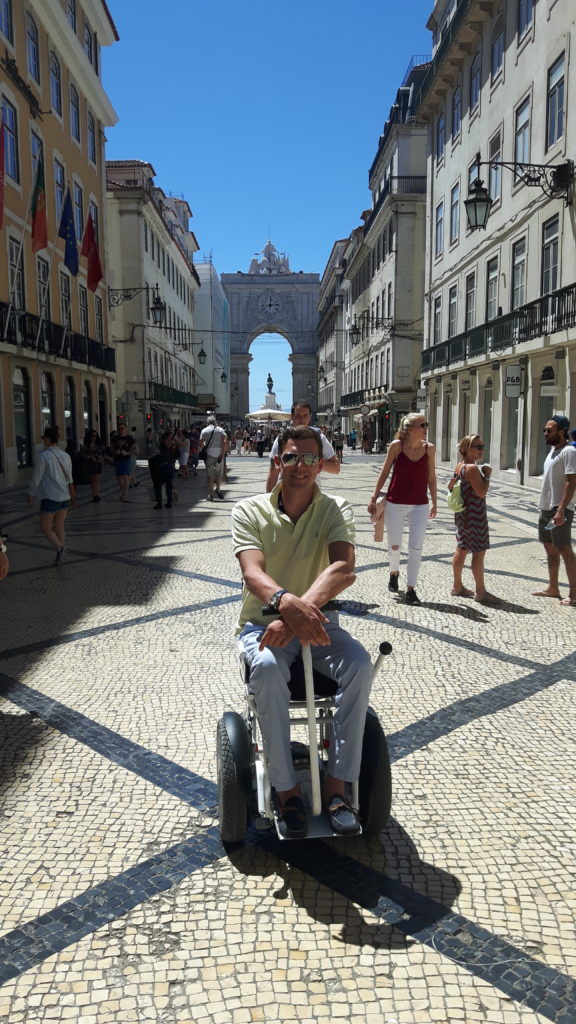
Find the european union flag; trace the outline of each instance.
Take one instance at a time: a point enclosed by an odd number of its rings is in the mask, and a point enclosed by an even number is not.
[[[70,189],[68,188],[64,203],[63,205],[58,236],[65,239],[65,252],[64,261],[65,265],[73,276],[78,275],[79,261],[73,211]]]

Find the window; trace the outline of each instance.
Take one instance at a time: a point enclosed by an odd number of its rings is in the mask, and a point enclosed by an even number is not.
[[[60,64],[55,54],[51,51],[50,56],[50,93],[52,110],[61,117],[62,113],[61,71]]]
[[[146,252],[148,252],[148,229],[146,220],[145,219],[143,223],[144,235],[144,247]]]
[[[523,238],[514,243],[512,250],[512,310],[516,309],[523,305],[525,300],[526,260],[526,240]]]
[[[151,256],[153,262],[155,259],[155,236],[153,231],[151,231]]]
[[[491,80],[494,82],[502,74],[504,50],[504,22],[502,14],[496,22],[492,37],[491,60]]]
[[[83,383],[82,392],[82,403],[83,425],[84,434],[92,427],[92,392],[90,383],[87,381]]]
[[[70,377],[66,377],[64,391],[64,407],[65,433],[67,442],[74,442],[77,436],[76,421],[76,390],[74,380]]]
[[[25,311],[25,295],[23,269],[21,255],[20,243],[18,239],[11,237],[9,239],[9,266],[10,292],[12,295],[13,306],[16,311]]]
[[[541,294],[545,295],[558,289],[559,220],[557,215],[543,225],[542,242],[542,269]]]
[[[435,221],[435,256],[438,257],[442,254],[444,241],[444,203],[442,200],[436,208]]]
[[[437,296],[434,300],[433,329],[433,342],[436,346],[441,340],[442,314],[442,303],[441,296]]]
[[[80,142],[80,108],[78,92],[74,85],[70,85],[70,129],[72,137],[78,142]]]
[[[54,383],[52,374],[48,373],[43,373],[41,379],[41,423],[42,431],[55,424],[55,406]]]
[[[96,334],[96,340],[102,345],[104,341],[103,328],[103,310],[101,297],[95,295],[94,299]]]
[[[40,80],[39,50],[38,31],[36,23],[30,14],[26,14],[27,65],[29,73],[34,80],[39,84]]]
[[[459,238],[459,223],[460,201],[460,186],[458,182],[451,190],[450,219],[450,242],[453,243]]]
[[[488,261],[487,265],[486,280],[486,322],[496,318],[498,311],[498,258],[494,257]]]
[[[20,179],[18,146],[17,115],[16,108],[5,99],[2,99],[2,112],[4,127],[4,143],[5,147],[4,166],[5,173],[15,182],[19,183]]]
[[[88,325],[88,303],[87,288],[80,284],[78,285],[79,302],[80,332],[84,337],[88,337],[89,332]]]
[[[564,54],[562,54],[549,70],[548,75],[547,114],[547,131],[546,148],[548,149],[564,135]]]
[[[70,327],[70,280],[68,274],[60,270],[59,278],[60,288],[60,312],[61,322],[64,327]]]
[[[494,201],[500,200],[501,195],[501,172],[502,168],[491,163],[489,171],[489,194]],[[489,161],[501,162],[502,157],[501,146],[501,135],[498,131],[490,141],[489,148]]]
[[[438,118],[437,122],[436,137],[436,160],[439,161],[443,160],[445,149],[445,116],[443,112]]]
[[[28,373],[25,368],[15,367],[12,378],[14,421],[14,428],[17,456],[17,469],[24,469],[32,465],[32,453],[30,418],[30,390]]]
[[[76,0],[68,0],[67,7],[67,16],[69,23],[76,34],[77,28]]]
[[[528,98],[522,102],[516,112],[515,129],[515,146],[514,155],[515,163],[522,165],[529,162],[530,150],[530,100]]]
[[[77,240],[81,240],[83,236],[84,223],[83,212],[83,188],[74,180],[73,187],[73,197],[74,219]]]
[[[14,41],[13,32],[12,0],[0,0],[0,31],[12,45]]]
[[[387,288],[388,313],[388,318],[391,319],[393,318],[393,310],[392,305],[393,301],[392,284],[393,283],[389,282]]]
[[[457,137],[461,132],[462,110],[462,89],[460,85],[454,91],[452,103],[452,134],[453,138]]]
[[[65,167],[56,159],[54,159],[54,174],[55,192],[56,214],[56,220],[59,224],[65,193]]]
[[[92,31],[88,22],[84,19],[84,50],[90,63],[93,64],[94,60],[94,43]]]
[[[49,264],[47,260],[41,257],[37,257],[36,264],[37,270],[38,307],[41,318],[46,321],[50,321],[51,317],[50,312],[49,270]]]
[[[448,308],[448,337],[451,338],[456,334],[457,326],[457,286],[455,285],[450,287],[449,291]]]
[[[391,219],[388,226],[388,253],[392,255],[394,248],[394,227],[393,222]]]
[[[471,330],[475,325],[476,276],[474,272],[466,276],[465,289],[465,327],[467,331]]]
[[[533,4],[533,0],[518,0],[518,38],[522,39],[532,26]]]
[[[96,138],[95,121],[92,113],[88,112],[87,119],[87,138],[88,158],[94,165],[97,163],[96,152]]]
[[[472,62],[470,73],[470,112],[474,111],[478,106],[480,98],[480,83],[481,61],[480,53],[477,53]]]

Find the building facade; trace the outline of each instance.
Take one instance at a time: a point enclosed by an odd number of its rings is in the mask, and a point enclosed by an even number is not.
[[[318,358],[318,403],[317,410],[318,418],[331,427],[341,424],[340,409],[345,364],[344,359],[345,340],[344,316],[343,311],[344,297],[342,282],[346,266],[344,254],[348,244],[347,238],[335,242],[320,282],[318,337],[319,337]]]
[[[43,429],[51,424],[60,426],[62,442],[75,449],[88,426],[107,437],[111,424],[114,351],[108,344],[104,279],[92,291],[88,287],[86,259],[80,257],[77,275],[65,263],[65,241],[58,236],[66,193],[70,190],[74,227],[79,251],[89,212],[92,217],[101,261],[105,272],[104,177],[104,129],[118,120],[101,81],[100,47],[111,45],[119,38],[104,0],[1,0],[0,15],[0,87],[4,141],[4,194],[0,247],[0,487],[28,480]],[[43,188],[38,190],[38,209],[45,208],[46,235],[33,250],[31,230],[33,198],[40,160],[44,174]]]
[[[229,302],[217,272],[209,258],[196,261],[195,268],[200,278],[201,288],[197,298],[195,319],[196,325],[196,337],[201,343],[207,358],[205,364],[199,368],[200,376],[199,381],[198,402],[201,412],[214,411],[218,417],[228,419],[230,415],[230,317]]]
[[[417,96],[417,117],[429,125],[425,327],[422,381],[426,388],[431,439],[436,441],[441,462],[454,463],[458,438],[469,433],[481,433],[486,444],[485,459],[493,464],[494,476],[536,486],[547,450],[542,433],[544,423],[555,411],[576,418],[576,280],[575,209],[558,190],[540,185],[551,180],[546,170],[532,170],[526,165],[563,166],[569,181],[576,134],[576,106],[569,98],[570,76],[575,74],[576,22],[572,0],[459,0],[437,0],[428,24],[433,32],[433,61]],[[493,201],[486,230],[469,230],[463,202],[479,174]],[[573,201],[573,183],[567,197]]]
[[[116,417],[131,427],[136,426],[136,436],[142,441],[146,429],[151,426],[157,434],[169,426],[187,426],[198,411],[197,393],[200,386],[198,357],[199,349],[194,331],[196,299],[201,282],[193,263],[193,254],[199,247],[188,225],[192,212],[185,199],[168,196],[154,183],[155,171],[151,164],[135,160],[107,162],[107,205],[109,248],[109,267],[110,342],[116,350],[117,369],[116,392]],[[163,305],[162,324],[156,325],[152,311],[154,301]]]
[[[335,328],[334,345],[341,339],[341,357],[330,355],[327,344],[325,354],[328,365],[335,366],[343,376],[338,407],[345,432],[360,425],[367,437],[370,448],[382,449],[389,442],[400,416],[415,407],[419,379],[422,338],[426,188],[426,150],[427,128],[415,119],[414,98],[427,69],[426,58],[413,58],[386,121],[369,174],[372,205],[362,215],[363,225],[353,231],[339,256],[342,272],[335,296],[342,301],[342,313],[334,306],[326,322],[326,310],[321,312],[320,331],[325,332],[330,323],[341,322],[342,328]],[[328,380],[320,382],[320,404],[337,396],[337,387]]]

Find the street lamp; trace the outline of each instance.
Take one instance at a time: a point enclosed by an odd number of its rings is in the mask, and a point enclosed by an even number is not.
[[[138,294],[144,292],[149,293],[149,285],[132,288],[118,289],[108,288],[108,301],[110,309],[118,306],[132,299]],[[160,326],[165,315],[166,307],[165,303],[160,299],[158,283],[156,283],[154,291],[154,298],[149,307],[155,326]]]
[[[470,184],[468,197],[464,202],[470,230],[485,229],[493,201],[480,178],[480,166],[507,168],[515,174],[516,180],[529,187],[539,187],[549,198],[564,197],[567,205],[571,204],[570,194],[575,178],[573,161],[569,160],[555,166],[525,163],[515,163],[496,161],[482,161],[478,152],[475,163],[476,169],[476,178]]]

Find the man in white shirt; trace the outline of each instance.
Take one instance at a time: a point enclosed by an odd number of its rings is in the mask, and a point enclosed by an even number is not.
[[[310,404],[305,400],[298,400],[291,406],[292,426],[310,426],[312,411]],[[340,472],[340,464],[333,448],[324,435],[318,430],[321,438],[323,451],[323,471],[336,475]],[[274,442],[270,454],[270,465],[266,485],[266,491],[271,492],[279,479],[280,471],[277,458],[278,454],[278,437]]]
[[[224,458],[226,454],[228,445],[226,432],[217,423],[216,417],[211,415],[207,419],[207,425],[202,431],[200,437],[201,450],[205,449],[207,457],[206,461],[207,481],[207,500],[214,501],[214,491],[218,498],[223,500],[224,496],[220,488],[224,465]]]
[[[547,422],[544,429],[545,441],[552,448],[545,461],[539,507],[539,539],[544,545],[548,561],[549,583],[545,590],[534,592],[534,596],[560,598],[559,581],[560,557],[564,561],[569,584],[569,596],[560,603],[564,605],[576,605],[576,556],[571,545],[571,528],[574,514],[576,483],[576,449],[570,443],[568,417],[559,414],[551,417]]]

